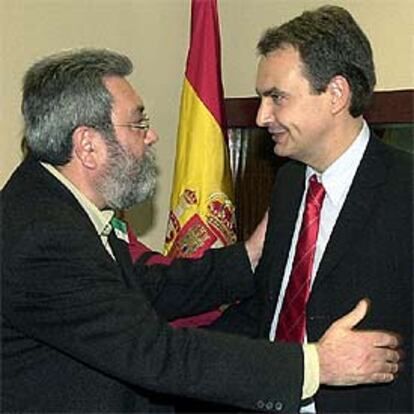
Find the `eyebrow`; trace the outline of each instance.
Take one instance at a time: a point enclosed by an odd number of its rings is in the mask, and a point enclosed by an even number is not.
[[[276,87],[272,87],[272,88],[262,91],[256,89],[256,92],[258,96],[262,96],[266,97],[274,94],[285,95],[287,94]]]
[[[138,105],[131,113],[131,115],[139,117],[143,117],[141,116],[145,115],[145,106],[141,105]]]

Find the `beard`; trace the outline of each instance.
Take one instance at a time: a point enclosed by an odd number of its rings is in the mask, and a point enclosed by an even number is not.
[[[99,191],[105,200],[107,207],[117,210],[127,209],[153,196],[156,185],[157,168],[155,162],[155,156],[151,149],[146,148],[142,158],[138,159],[126,152],[118,142],[107,140],[108,154],[108,161],[106,170],[101,177],[97,185]]]

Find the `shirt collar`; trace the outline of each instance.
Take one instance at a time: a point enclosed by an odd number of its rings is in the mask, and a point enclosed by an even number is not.
[[[53,166],[47,163],[41,162],[41,165],[46,169],[68,189],[76,199],[88,215],[99,236],[108,236],[112,230],[111,221],[114,215],[114,211],[110,210],[100,210],[68,179]]]
[[[326,193],[330,200],[334,205],[338,205],[350,187],[361,160],[367,146],[369,138],[369,129],[365,120],[363,120],[362,129],[356,138],[347,150],[337,159],[321,174],[317,172],[311,167],[307,165],[306,174],[306,182],[308,182],[309,177],[316,173],[318,179],[324,186]]]

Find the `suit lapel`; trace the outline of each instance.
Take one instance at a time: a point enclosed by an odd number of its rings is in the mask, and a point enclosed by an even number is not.
[[[290,162],[278,175],[272,195],[270,215],[269,216],[269,226],[266,233],[266,237],[262,259],[257,270],[257,279],[263,283],[263,290],[262,294],[265,298],[261,305],[267,304],[263,310],[264,314],[261,320],[261,331],[268,333],[279,293],[288,254],[294,229],[298,210],[301,200],[303,192],[305,167],[295,162]]]
[[[297,218],[297,214],[303,193],[304,183],[304,176],[305,166],[294,163],[286,178],[278,183],[276,188],[277,194],[275,198],[276,203],[273,213],[275,217],[273,221],[274,225],[269,232],[273,236],[270,245],[272,249],[271,257],[272,261],[269,268],[272,269],[272,277],[270,277],[270,286],[273,291],[276,288],[278,292],[283,275]]]
[[[323,281],[346,253],[353,242],[363,230],[376,204],[381,193],[382,186],[386,179],[386,165],[383,153],[376,139],[371,138],[356,174],[342,209],[335,225],[318,270],[313,289],[316,289]]]

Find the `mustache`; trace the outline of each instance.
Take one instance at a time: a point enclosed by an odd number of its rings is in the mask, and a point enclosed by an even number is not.
[[[142,158],[139,163],[140,169],[140,173],[145,175],[148,174],[152,176],[157,176],[159,172],[159,170],[158,166],[156,162],[156,154],[154,148],[150,147],[147,147],[144,152]]]
[[[153,147],[146,147],[144,151],[143,158],[147,159],[147,160],[152,162],[152,163],[156,164],[156,155],[155,148]]]

